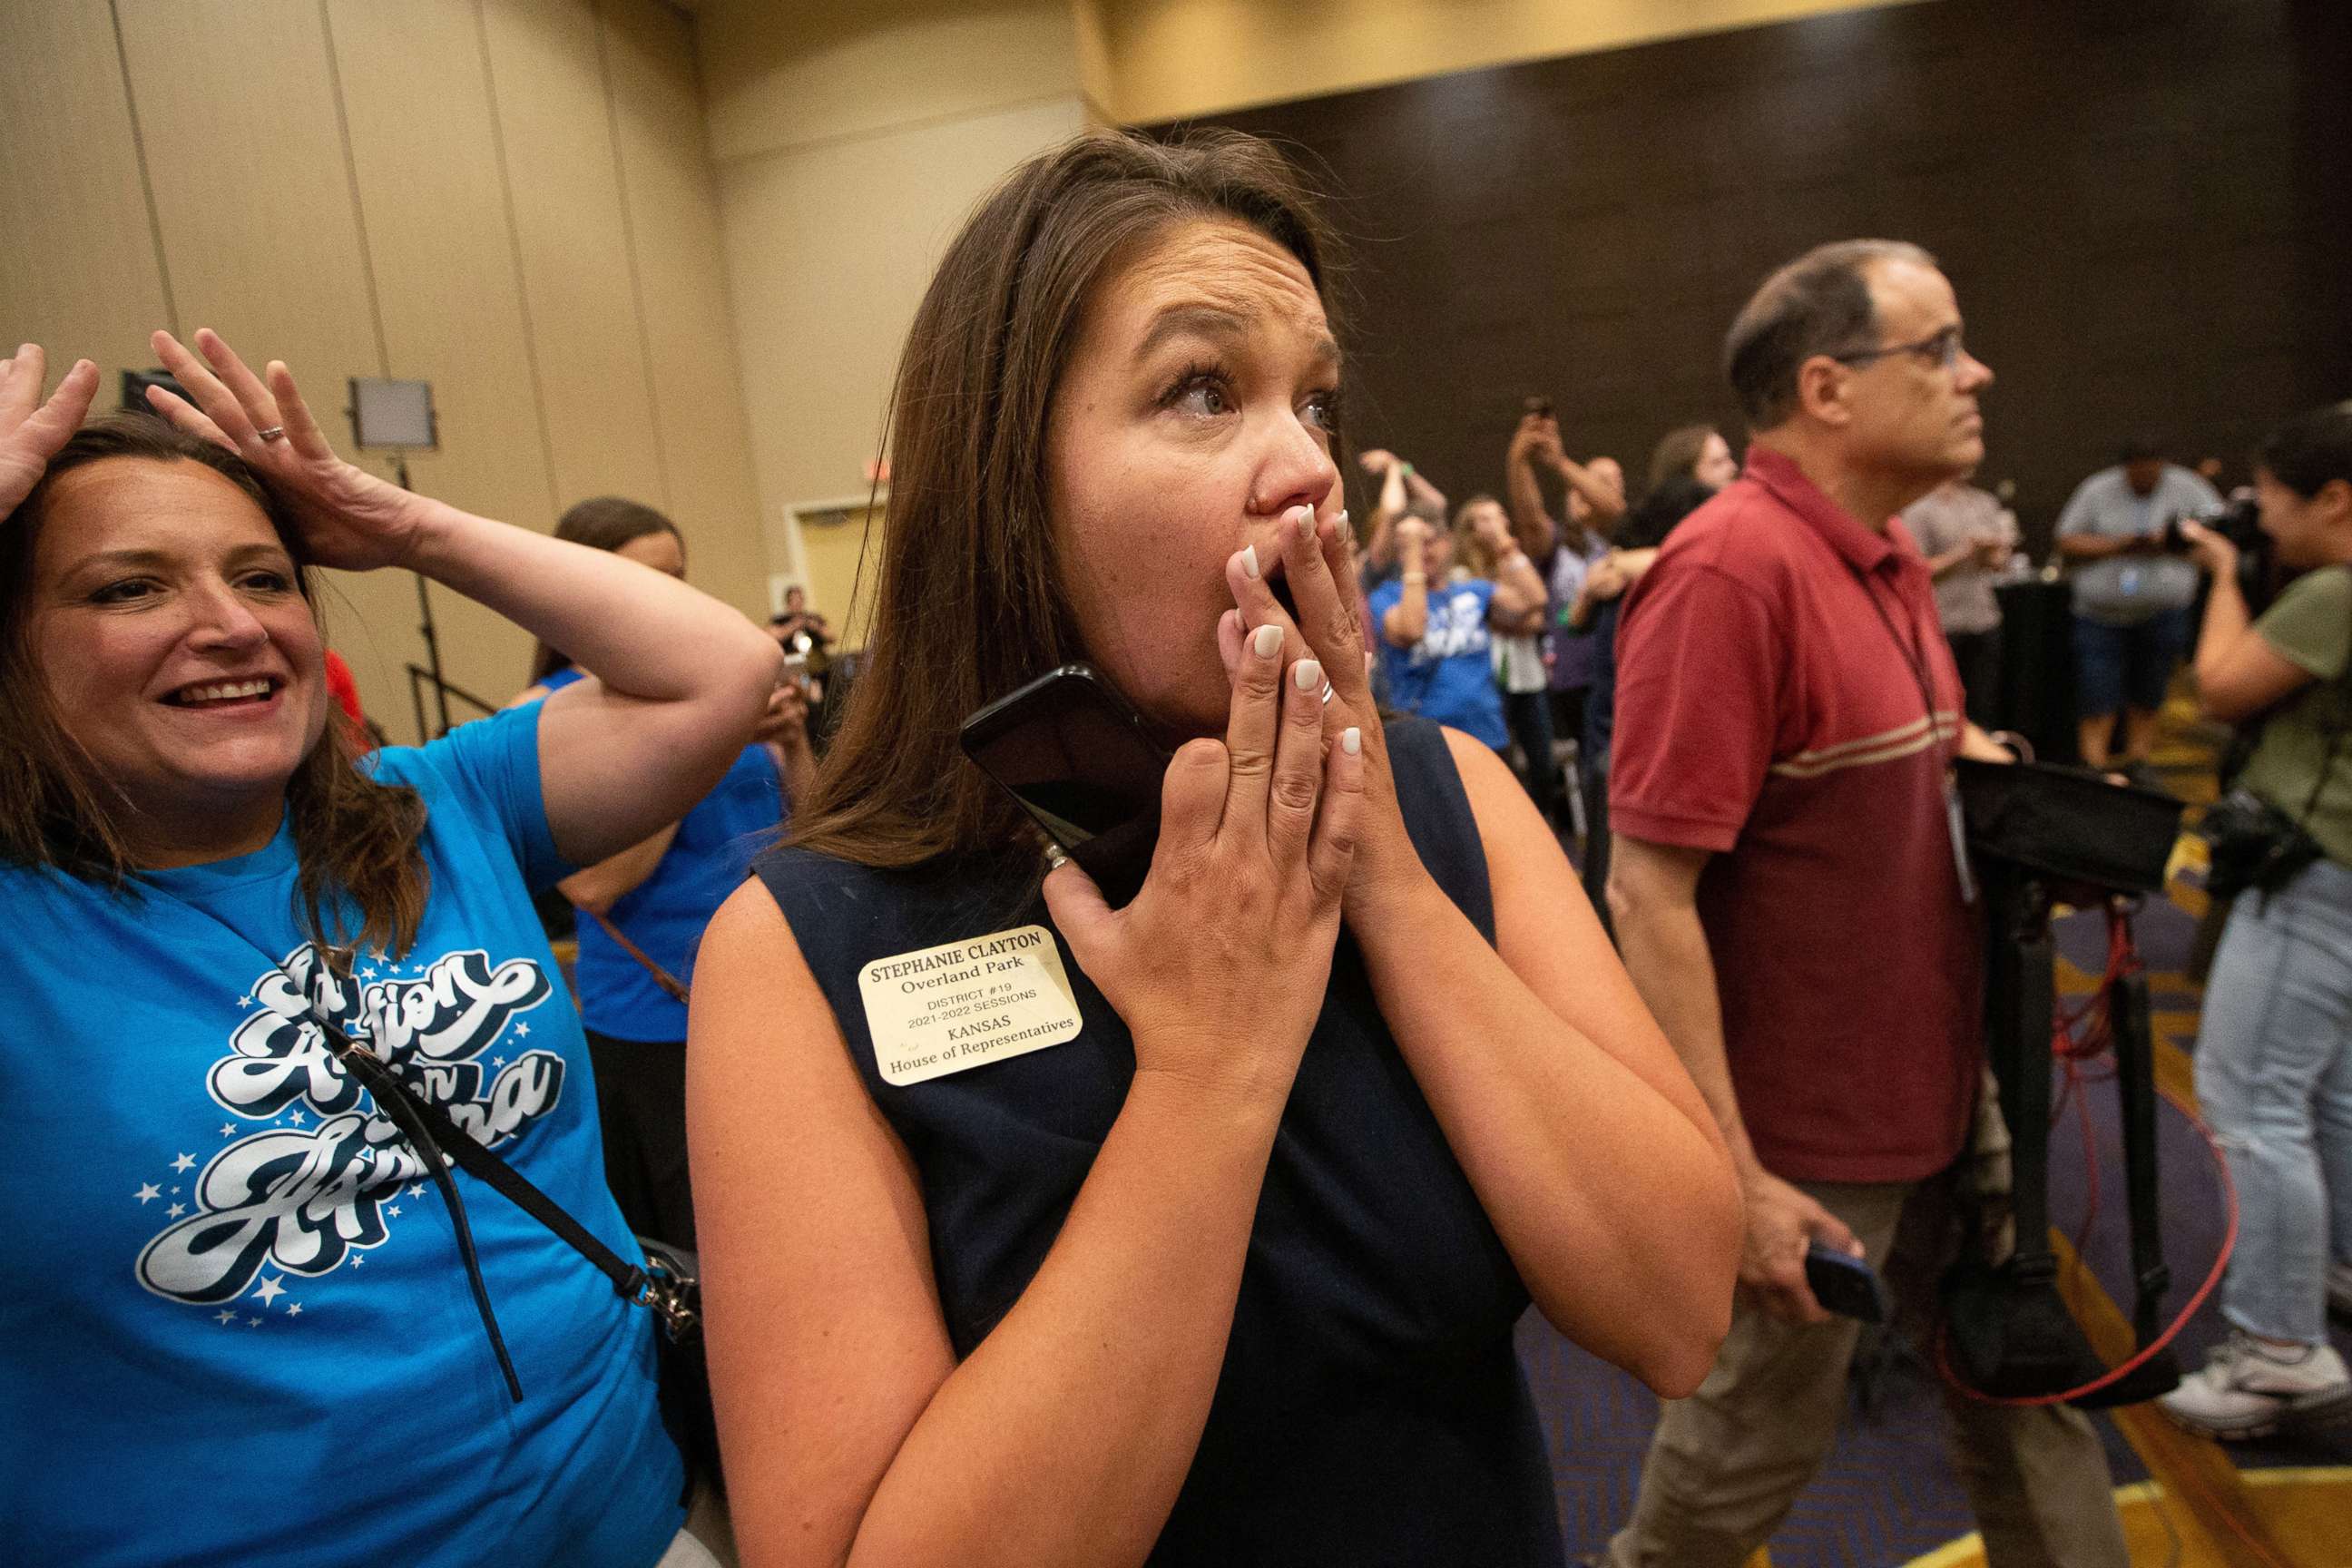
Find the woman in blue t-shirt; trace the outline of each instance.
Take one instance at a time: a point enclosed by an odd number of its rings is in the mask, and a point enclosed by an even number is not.
[[[714,788],[682,818],[612,858],[576,872],[557,886],[579,912],[574,984],[596,1079],[608,1182],[632,1230],[691,1248],[696,1240],[685,1134],[686,994],[695,949],[712,914],[745,876],[754,852],[780,824],[794,793],[804,793],[814,767],[806,726],[808,702],[802,679],[779,684],[760,731]],[[687,566],[683,539],[668,518],[651,507],[620,497],[602,497],[576,503],[560,518],[555,537],[622,556],[680,580]],[[512,706],[540,700],[584,679],[584,670],[543,642],[534,653],[533,681]]]
[[[1415,719],[1383,727],[1371,701],[1339,502],[1340,353],[1324,300],[1328,239],[1293,171],[1263,142],[1219,132],[1174,142],[1087,137],[1012,173],[952,242],[916,316],[890,419],[892,480],[868,656],[790,837],[711,922],[698,969],[688,1081],[712,1373],[738,1536],[747,1563],[877,1562],[1101,1568],[1410,1563],[1424,1568],[1559,1568],[1564,1554],[1544,1444],[1512,1341],[1530,1298],[1564,1331],[1672,1394],[1696,1388],[1727,1323],[1739,1243],[1738,1198],[1712,1118],[1601,937],[1550,832],[1488,745]],[[966,715],[1076,659],[1125,698],[1170,752],[1150,875],[1118,910],[1074,864],[1049,871],[1036,828],[958,749]],[[1068,767],[1091,783],[1106,741],[1072,723]]]
[[[1381,633],[1381,656],[1389,704],[1397,710],[1459,729],[1502,753],[1511,743],[1494,667],[1494,624],[1517,625],[1531,611],[1540,612],[1548,595],[1543,583],[1510,532],[1507,515],[1495,499],[1480,495],[1463,504],[1452,533],[1435,531],[1417,518],[1406,518],[1394,531],[1401,573],[1371,592],[1368,607]],[[1457,536],[1476,538],[1484,545],[1492,576],[1450,572]]]
[[[759,721],[778,657],[757,627],[679,583],[398,489],[335,457],[280,364],[257,376],[214,334],[198,333],[202,359],[163,332],[153,346],[194,402],[151,391],[160,419],[124,414],[75,433],[96,378],[85,363],[37,415],[43,364],[26,352],[0,371],[0,921],[11,948],[0,1004],[0,1233],[39,1267],[42,1289],[0,1295],[0,1514],[13,1560],[102,1566],[137,1563],[681,1565],[711,1561],[682,1531],[682,1465],[656,1411],[652,1316],[523,1211],[414,1145],[363,1088],[348,1051],[363,1050],[618,1252],[631,1244],[604,1183],[585,1047],[530,904],[532,890],[641,839],[705,794]],[[601,679],[417,747],[353,756],[347,726],[331,722],[311,569],[411,569],[569,650]]]

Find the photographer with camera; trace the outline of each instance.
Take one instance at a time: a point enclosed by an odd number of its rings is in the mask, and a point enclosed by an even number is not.
[[[2189,469],[2166,461],[2153,440],[2137,437],[2124,443],[2117,465],[2084,479],[2066,504],[2056,525],[2057,549],[2074,565],[2073,601],[2080,755],[2084,764],[2103,770],[2115,763],[2136,783],[2159,788],[2147,772],[2166,689],[2188,646],[2198,577],[2174,523],[2220,511],[2223,501],[2210,483]],[[2124,714],[2124,754],[2114,756],[2114,724],[2119,710]]]
[[[2240,547],[2220,530],[2190,522],[2181,530],[2212,583],[2194,664],[2202,708],[2214,719],[2262,726],[2233,795],[2206,814],[2217,891],[2240,888],[2208,984],[2195,1065],[2199,1102],[2226,1153],[2243,1214],[2221,1300],[2231,1336],[2161,1404],[2178,1422],[2210,1436],[2242,1439],[2322,1425],[2352,1412],[2352,1377],[2326,1333],[2326,1305],[2352,1313],[2352,400],[2314,410],[2279,427],[2260,448],[2256,481],[2262,528],[2288,568],[2307,568],[2257,620],[2251,616],[2239,577]]]

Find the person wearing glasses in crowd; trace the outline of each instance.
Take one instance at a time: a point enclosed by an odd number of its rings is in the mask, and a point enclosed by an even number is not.
[[[85,363],[37,415],[42,357],[28,346],[0,371],[0,920],[11,950],[0,1002],[0,1234],[38,1266],[42,1288],[0,1294],[0,1513],[14,1563],[520,1564],[549,1568],[677,1568],[713,1561],[683,1530],[683,1467],[656,1405],[654,1316],[526,1212],[416,1146],[366,1086],[358,1051],[480,1141],[615,1253],[633,1244],[604,1183],[588,1053],[532,904],[532,892],[644,838],[709,790],[760,721],[780,656],[755,626],[695,590],[621,559],[415,496],[336,457],[281,363],[258,376],[215,334],[196,334],[200,356],[159,331],[153,348],[192,400],[150,390],[162,419],[126,412],[73,434],[96,378]],[[546,700],[359,760],[349,727],[330,719],[312,569],[414,571],[572,654],[592,676]]]
[[[1625,602],[1618,650],[1609,895],[1625,964],[1706,1097],[1742,1174],[1747,1233],[1734,1328],[1702,1389],[1664,1407],[1631,1518],[1606,1553],[1614,1568],[1738,1568],[1776,1527],[1834,1438],[1860,1324],[1827,1314],[1808,1286],[1804,1261],[1813,1243],[1867,1260],[1911,1310],[1927,1307],[1960,1237],[1957,1211],[1983,1081],[1982,926],[1950,820],[1952,759],[2010,754],[1964,718],[1958,677],[1937,625],[1927,566],[1895,514],[1983,457],[1979,398],[1993,373],[1967,352],[1953,287],[1921,248],[1865,239],[1817,247],[1769,277],[1732,323],[1725,349],[1727,374],[1754,437],[1741,477],[1681,523]],[[2120,1568],[2127,1562],[2100,1442],[2074,1409],[1994,1407],[1948,1391],[1948,1436],[1991,1563]]]
[[[1341,355],[1326,301],[1331,243],[1292,169],[1268,144],[1224,132],[1164,143],[1105,135],[1043,153],[1009,175],[950,246],[912,324],[890,426],[893,482],[868,658],[788,842],[722,910],[705,940],[691,1023],[689,1100],[714,1390],[739,1539],[751,1568],[866,1562],[1032,1568],[1399,1563],[1549,1568],[1564,1557],[1549,1462],[1512,1341],[1530,1297],[1562,1331],[1671,1394],[1694,1388],[1728,1318],[1738,1203],[1715,1125],[1614,960],[1551,833],[1486,743],[1372,708],[1339,514]],[[1150,875],[1116,910],[955,747],[962,717],[1074,659],[1092,664],[1171,749]]]

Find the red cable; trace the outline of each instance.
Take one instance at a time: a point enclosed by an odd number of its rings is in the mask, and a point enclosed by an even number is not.
[[[1938,1331],[1937,1365],[1947,1382],[1979,1402],[2013,1407],[2037,1407],[2068,1402],[2110,1387],[2145,1364],[2175,1340],[2220,1284],[2234,1249],[2239,1227],[2239,1204],[2223,1152],[2209,1129],[2187,1104],[2158,1084],[2158,1091],[2191,1124],[2207,1147],[2221,1185],[2227,1215],[2224,1237],[2208,1275],[2170,1324],[2136,1354],[2098,1378],[2075,1388],[2041,1396],[1998,1396],[1977,1390],[1959,1378],[1950,1365],[1948,1323]],[[2083,1267],[2083,1247],[2097,1211],[2099,1189],[2098,1165],[2086,1100],[2075,1091],[2080,1062],[2106,1047],[2112,1027],[2105,1000],[2115,982],[2143,968],[2133,942],[2123,900],[2109,903],[2109,968],[2093,999],[2070,1016],[2061,1006],[2052,1047],[2068,1074],[2066,1095],[2074,1098],[2084,1122],[2089,1211],[2075,1243],[2074,1268]],[[2090,1015],[2095,1005],[2099,1014],[2086,1037],[2077,1042],[2071,1026]]]

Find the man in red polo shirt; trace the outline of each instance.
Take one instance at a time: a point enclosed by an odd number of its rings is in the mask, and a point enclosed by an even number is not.
[[[2009,756],[1968,721],[1923,558],[1894,514],[1983,457],[1977,396],[1993,374],[1965,351],[1954,293],[1931,257],[1912,245],[1859,240],[1820,247],[1768,278],[1730,329],[1726,366],[1755,435],[1743,476],[1683,523],[1627,602],[1619,636],[1610,900],[1627,967],[1714,1110],[1742,1173],[1748,1230],[1733,1329],[1699,1394],[1667,1406],[1649,1455],[1633,1518],[1610,1546],[1612,1568],[1738,1568],[1777,1526],[1833,1438],[1859,1325],[1824,1311],[1805,1283],[1804,1255],[1813,1242],[1868,1258],[1912,1311],[1926,1309],[1959,1239],[1953,1189],[1976,1115],[1982,1072],[1981,922],[1959,854],[1947,770],[1954,755]],[[2127,1563],[2103,1454],[2088,1421],[2069,1407],[2010,1410],[1948,1395],[1955,1458],[1996,1567],[2122,1568]]]

